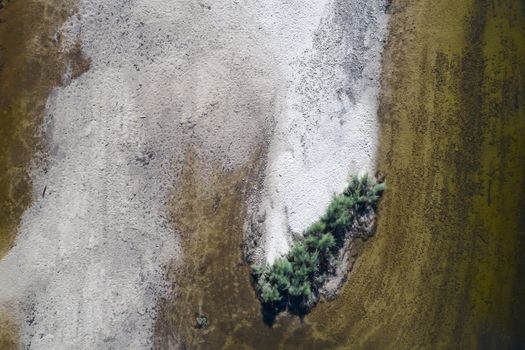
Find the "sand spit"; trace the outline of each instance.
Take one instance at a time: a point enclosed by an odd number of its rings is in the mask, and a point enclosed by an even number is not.
[[[386,33],[387,19],[384,0],[370,1],[366,0],[346,1],[325,1],[326,8],[322,11],[312,8],[312,13],[323,13],[322,19],[313,17],[320,25],[310,27],[306,37],[298,42],[302,44],[297,52],[283,49],[281,61],[285,67],[281,70],[286,74],[285,97],[276,116],[276,129],[271,143],[265,177],[263,194],[253,218],[251,228],[260,236],[262,231],[264,237],[255,256],[255,260],[259,260],[264,256],[270,262],[288,250],[293,234],[298,234],[322,214],[333,193],[342,191],[350,174],[369,171],[373,173],[376,159],[377,137],[377,113],[381,54]],[[285,41],[284,45],[296,46]]]

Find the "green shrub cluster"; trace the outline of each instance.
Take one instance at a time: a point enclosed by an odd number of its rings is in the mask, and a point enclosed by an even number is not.
[[[333,197],[324,215],[306,230],[302,240],[294,243],[290,252],[284,257],[277,259],[272,265],[258,266],[252,266],[252,273],[258,294],[265,310],[275,313],[288,309],[292,312],[301,314],[307,312],[315,303],[318,299],[318,291],[326,279],[327,274],[334,263],[334,257],[343,246],[345,236],[352,226],[356,217],[371,209],[375,209],[377,203],[385,188],[384,183],[377,183],[374,179],[365,175],[361,177],[353,176],[343,193]]]

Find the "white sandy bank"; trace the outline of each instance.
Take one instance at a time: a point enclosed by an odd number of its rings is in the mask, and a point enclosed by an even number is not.
[[[265,258],[270,262],[287,251],[291,241],[292,233],[300,233],[323,213],[333,193],[342,191],[350,174],[367,171],[373,173],[378,133],[377,113],[381,55],[386,33],[387,19],[384,0],[318,1],[315,6],[310,6],[312,25],[307,26],[306,37],[300,37],[301,51],[287,50],[286,47],[295,47],[294,42],[284,42],[281,52],[288,53],[282,60],[286,67],[287,81],[283,103],[277,116],[277,123],[270,149],[263,195],[258,216],[265,218],[261,231],[265,234]],[[304,23],[292,23],[302,27]],[[323,11],[317,8],[322,3]]]

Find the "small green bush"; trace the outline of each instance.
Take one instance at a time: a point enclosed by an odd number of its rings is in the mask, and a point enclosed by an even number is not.
[[[322,221],[318,221],[314,223],[306,230],[306,234],[308,235],[312,235],[321,233],[326,232],[326,226]]]
[[[318,241],[318,247],[319,251],[323,254],[326,254],[332,250],[335,246],[335,241],[334,237],[330,233],[326,233],[321,236]]]
[[[265,283],[262,287],[262,291],[261,296],[264,303],[272,304],[280,302],[282,299],[282,297],[279,292],[276,286],[273,286],[269,283]]]
[[[198,314],[196,317],[196,322],[197,328],[204,329],[208,327],[208,319],[206,315],[202,314]]]
[[[333,258],[342,247],[346,233],[350,230],[356,217],[363,214],[364,210],[368,208],[375,209],[380,197],[385,190],[385,183],[378,183],[366,174],[360,177],[354,176],[350,179],[347,187],[342,194],[334,196],[324,215],[305,230],[304,240],[295,242],[290,251],[285,257],[278,259],[271,265],[259,266],[252,266],[252,273],[260,299],[266,310],[272,310],[277,313],[286,308],[290,310],[308,310],[315,302],[319,289],[327,279],[326,275],[330,268],[338,264]]]
[[[336,195],[332,200],[325,214],[320,220],[325,224],[327,231],[333,233],[337,235],[343,234],[352,224],[353,219],[351,209],[355,206],[356,202],[353,198],[345,195]]]

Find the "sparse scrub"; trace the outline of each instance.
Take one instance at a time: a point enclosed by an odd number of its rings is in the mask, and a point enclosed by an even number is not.
[[[343,193],[334,196],[323,216],[305,230],[302,240],[296,240],[287,256],[277,259],[272,265],[258,266],[252,266],[252,273],[258,294],[265,312],[275,315],[287,309],[294,314],[305,314],[319,301],[319,289],[326,281],[338,263],[336,259],[356,219],[361,215],[371,210],[375,210],[378,201],[385,188],[385,183],[377,183],[374,179],[365,175],[361,177],[353,176]]]

